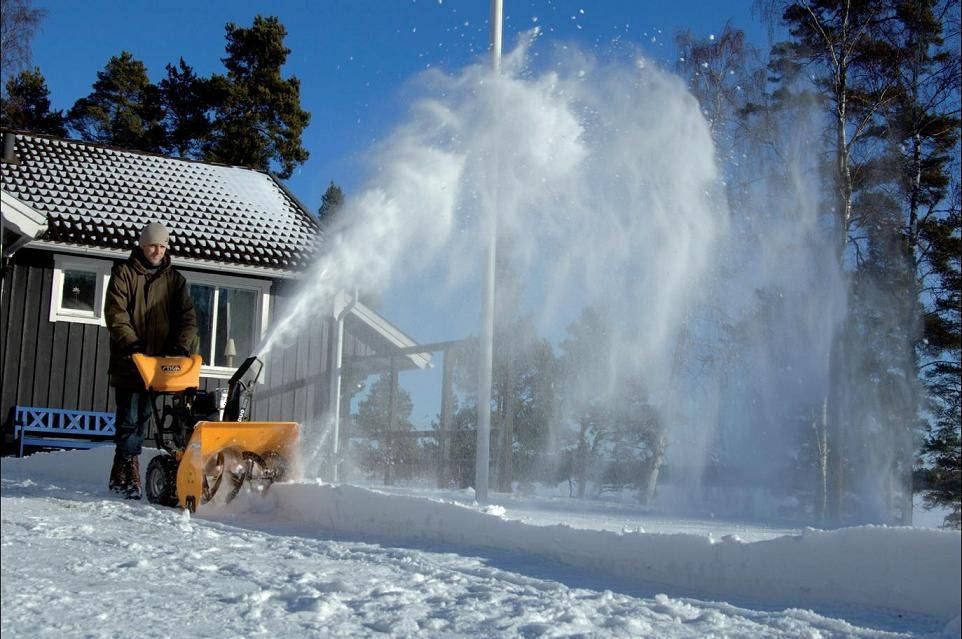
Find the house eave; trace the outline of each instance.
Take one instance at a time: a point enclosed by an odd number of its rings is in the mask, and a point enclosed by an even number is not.
[[[9,231],[18,239],[10,245],[1,247],[4,255],[8,255],[30,242],[46,231],[46,216],[42,213],[36,211],[28,205],[4,191],[0,191],[0,217],[3,231]]]
[[[287,279],[296,280],[301,278],[304,274],[300,272],[230,263],[211,260],[201,260],[194,258],[179,257],[174,254],[175,265],[180,268],[190,268],[272,279]],[[27,244],[28,248],[93,257],[113,259],[126,259],[130,253],[130,249],[124,250],[43,240],[35,240]]]
[[[389,344],[399,349],[409,348],[417,346],[417,342],[408,336],[373,310],[358,301],[351,310],[350,315],[356,318],[383,337]],[[431,367],[431,355],[426,353],[405,354],[406,359],[415,367],[422,370]]]

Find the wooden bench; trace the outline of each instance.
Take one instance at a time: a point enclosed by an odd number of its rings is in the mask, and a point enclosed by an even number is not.
[[[28,406],[15,406],[14,425],[14,432],[18,445],[18,456],[23,458],[25,446],[34,446],[48,448],[76,448],[87,449],[112,444],[115,432],[115,414],[107,412],[83,411],[52,408],[40,408]]]
[[[619,495],[630,485],[626,482],[624,483],[601,483],[598,489],[598,494],[601,495],[606,493],[610,493]]]

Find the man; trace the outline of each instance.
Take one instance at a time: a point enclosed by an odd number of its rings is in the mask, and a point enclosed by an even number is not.
[[[187,355],[197,332],[196,315],[185,278],[172,267],[167,251],[169,247],[169,233],[162,224],[153,222],[146,225],[141,232],[139,243],[125,263],[114,267],[108,286],[105,313],[110,340],[109,380],[115,389],[116,407],[116,448],[109,479],[109,489],[130,499],[141,499],[140,465],[139,460],[146,427],[150,419],[152,408],[149,395],[130,357],[135,353],[150,355]]]

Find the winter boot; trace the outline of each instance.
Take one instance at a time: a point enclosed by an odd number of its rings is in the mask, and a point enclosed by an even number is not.
[[[115,453],[110,473],[108,487],[111,492],[125,496],[130,482],[130,465],[127,457],[119,453]]]
[[[128,499],[137,500],[141,500],[141,486],[139,456],[127,457],[128,478],[129,478],[126,488],[126,493],[125,497]]]

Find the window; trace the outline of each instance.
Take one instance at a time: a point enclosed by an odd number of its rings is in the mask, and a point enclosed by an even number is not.
[[[61,321],[105,325],[103,312],[107,287],[113,262],[61,255],[56,255],[53,276],[52,294],[49,318],[51,322]]]
[[[182,271],[188,282],[198,321],[198,340],[197,349],[205,363],[203,374],[213,377],[229,377],[240,363],[250,355],[258,345],[266,324],[270,286],[270,282],[225,276]]]

